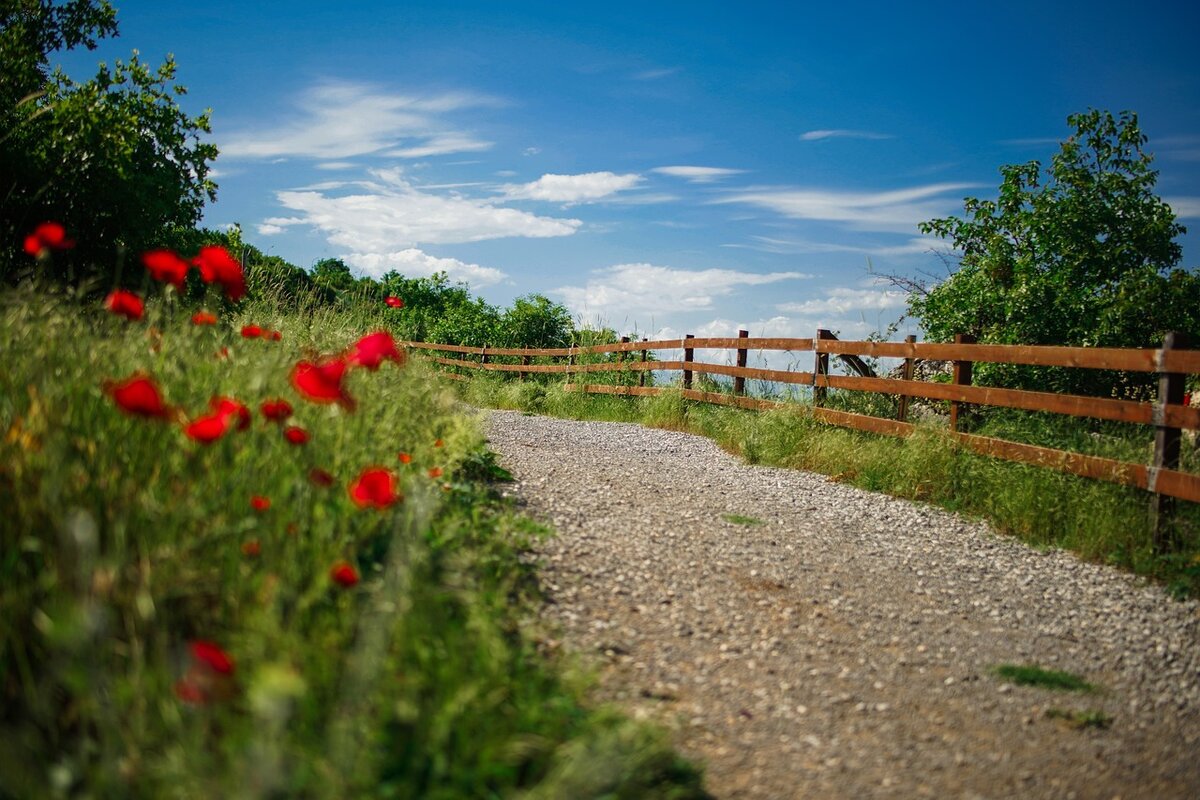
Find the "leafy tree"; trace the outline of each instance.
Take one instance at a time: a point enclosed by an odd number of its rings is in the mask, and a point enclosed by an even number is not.
[[[1093,346],[1153,346],[1171,329],[1200,333],[1200,276],[1175,268],[1182,256],[1176,237],[1186,231],[1168,205],[1153,192],[1157,176],[1135,114],[1092,111],[1067,118],[1075,132],[1064,141],[1045,175],[1038,161],[1002,167],[1003,180],[996,200],[966,198],[963,217],[938,218],[921,224],[920,231],[950,240],[961,256],[956,273],[931,289],[910,283],[909,313],[919,317],[930,341],[950,341],[957,333],[975,335],[980,342]],[[980,377],[994,384],[1081,392],[1136,394],[1149,385],[1149,378],[1101,374],[1084,370],[1054,370],[993,365],[980,369]]]
[[[504,312],[500,320],[500,332],[504,345],[512,347],[554,348],[570,346],[575,327],[569,311],[564,307],[537,293],[515,299],[512,307]]]
[[[72,258],[56,260],[57,276],[64,277],[64,265],[71,265],[79,278],[90,274],[111,279],[125,249],[133,255],[154,245],[173,228],[195,226],[205,202],[215,199],[215,184],[206,176],[218,150],[201,137],[210,131],[207,113],[193,118],[178,108],[177,99],[187,90],[174,83],[176,65],[171,58],[155,69],[141,62],[136,52],[128,59],[100,65],[95,78],[79,84],[58,70],[48,74],[49,55],[56,50],[95,46],[98,39],[117,34],[115,11],[106,0],[0,0],[0,119],[4,124],[0,145],[0,233],[11,246],[0,249],[0,276],[11,280],[30,266],[27,258],[13,255],[25,233],[47,218],[62,222],[78,244]]]

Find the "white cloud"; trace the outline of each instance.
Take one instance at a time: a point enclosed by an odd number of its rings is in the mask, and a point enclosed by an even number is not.
[[[631,76],[634,80],[645,81],[655,80],[670,76],[681,71],[679,67],[665,68],[649,69],[636,73]]]
[[[380,170],[372,173],[381,183],[362,182],[350,194],[334,195],[331,190],[306,189],[277,192],[280,205],[296,213],[294,217],[265,219],[267,225],[308,225],[323,233],[332,245],[357,253],[393,253],[422,243],[441,244],[469,242],[508,237],[553,237],[573,234],[582,224],[581,220],[539,216],[522,211],[495,205],[488,201],[424,192],[407,183],[399,170]]]
[[[256,226],[257,234],[264,236],[268,236],[280,234],[284,231],[284,227],[278,225],[267,223],[261,223]]]
[[[415,248],[385,253],[352,253],[344,257],[346,263],[377,279],[393,269],[408,277],[428,277],[438,272],[445,272],[452,281],[463,281],[476,288],[492,285],[500,282],[508,276],[502,270],[461,261],[457,259],[435,257]]]
[[[720,246],[725,247],[751,249],[780,254],[837,253],[859,253],[871,256],[886,257],[934,253],[949,250],[949,244],[944,240],[932,237],[911,237],[904,244],[868,246],[864,245],[851,245],[820,242],[802,239],[789,239],[756,235],[751,237],[753,244],[725,244]]]
[[[799,272],[754,273],[723,269],[691,270],[637,263],[617,265],[594,271],[585,286],[564,286],[552,291],[574,312],[586,316],[598,315],[606,319],[623,318],[630,314],[651,315],[712,309],[715,298],[730,296],[741,286],[753,286],[812,277]]]
[[[342,170],[354,168],[357,165],[353,162],[347,161],[331,161],[327,162],[320,162],[315,165],[316,168],[322,170]]]
[[[633,187],[643,180],[641,176],[636,174],[620,175],[606,171],[571,175],[547,174],[535,181],[518,185],[507,185],[503,187],[505,196],[512,199],[529,199],[553,202],[574,203],[594,201]]]
[[[799,138],[803,141],[817,141],[832,138],[849,138],[871,140],[882,140],[895,138],[891,135],[869,131],[845,129],[821,129],[804,132]]]
[[[1194,196],[1175,196],[1173,197],[1164,197],[1163,200],[1169,204],[1178,218],[1183,219],[1200,219],[1200,197]]]
[[[844,315],[852,311],[873,311],[902,308],[906,305],[907,293],[893,289],[856,289],[839,287],[830,290],[823,298],[791,303],[778,304],[776,308],[781,312],[823,317]]]
[[[298,112],[288,121],[273,128],[242,131],[227,135],[221,149],[224,157],[259,158],[300,157],[333,161],[392,149],[391,154],[398,157],[411,157],[486,149],[491,145],[464,132],[452,130],[440,116],[462,109],[496,105],[495,99],[468,93],[446,93],[429,97],[390,93],[372,85],[344,82],[324,82],[305,91],[297,100]]]
[[[541,147],[531,146],[524,149],[522,154],[525,156],[531,156],[539,154],[541,151]]]
[[[744,173],[744,170],[724,168],[696,166],[666,166],[652,169],[651,172],[682,178],[693,183],[711,183],[728,176]]]
[[[769,209],[786,217],[844,223],[862,230],[911,232],[919,222],[950,213],[961,198],[949,198],[944,195],[980,186],[968,183],[940,183],[906,189],[871,192],[850,192],[815,189],[797,189],[770,187],[750,188],[713,201],[717,203],[744,203]]]

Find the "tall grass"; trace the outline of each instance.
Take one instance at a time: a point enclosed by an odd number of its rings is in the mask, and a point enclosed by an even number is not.
[[[996,528],[1036,546],[1068,548],[1086,559],[1110,563],[1163,582],[1177,596],[1200,596],[1200,507],[1180,501],[1174,523],[1178,527],[1182,548],[1175,556],[1154,556],[1148,494],[1142,491],[1027,465],[980,456],[957,446],[943,424],[934,419],[921,423],[911,438],[895,439],[830,426],[813,419],[807,404],[799,403],[762,413],[685,401],[677,391],[644,398],[583,395],[552,386],[538,388],[539,404],[522,406],[526,390],[517,383],[478,377],[462,387],[466,400],[479,405],[518,409],[573,418],[632,422],[705,435],[749,462],[816,471],[858,487],[930,503],[988,521]],[[1060,447],[1143,463],[1148,459],[1146,430],[1117,424],[1093,425],[1050,415],[1000,411],[975,418],[974,432],[1047,446]],[[1186,448],[1183,469],[1200,470],[1196,451]],[[849,398],[831,395],[834,405],[862,412]]]
[[[36,290],[0,293],[0,692],[0,797],[104,796],[137,797],[495,797],[525,792],[548,797],[702,797],[697,771],[674,755],[657,733],[581,703],[583,684],[542,654],[529,615],[537,590],[534,569],[522,555],[543,530],[511,512],[483,479],[495,471],[478,430],[456,411],[456,401],[419,365],[352,371],[347,383],[357,410],[306,403],[289,386],[289,371],[299,358],[343,350],[377,320],[310,308],[284,312],[265,302],[201,328],[169,300],[150,301],[142,323],[115,318],[77,297]],[[139,371],[152,375],[181,418],[201,414],[214,394],[235,397],[256,413],[252,425],[205,446],[184,437],[178,419],[152,420],[122,415],[104,385]],[[365,467],[383,465],[396,476],[405,501],[385,508],[357,508],[346,488]],[[261,400],[287,398],[311,440],[297,447],[256,412]],[[214,670],[194,653],[195,642],[209,642],[233,659],[230,673]],[[241,338],[237,332],[248,321],[282,332],[280,342]],[[362,577],[349,587],[333,579],[331,569],[343,561]],[[311,480],[314,467],[333,475],[332,487]],[[270,499],[269,509],[255,510],[254,495]]]

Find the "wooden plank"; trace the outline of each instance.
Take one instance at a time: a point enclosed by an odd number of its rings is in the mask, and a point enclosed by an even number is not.
[[[827,423],[842,427],[873,433],[899,437],[905,437],[911,434],[915,428],[913,424],[899,421],[840,411],[814,406],[811,411],[814,418]]]
[[[785,404],[779,402],[742,396],[696,390],[682,390],[681,394],[686,399],[704,403],[721,405],[753,410],[765,410],[779,407]]]
[[[736,366],[743,369],[747,367],[748,350],[743,347],[736,350]],[[745,376],[736,376],[734,384],[734,393],[740,395],[745,395]],[[749,337],[749,332],[743,329],[738,331],[738,339],[746,339]]]
[[[728,365],[692,361],[689,368],[695,372],[750,378],[785,383],[811,385],[813,377],[809,372],[795,372],[784,370],[773,370],[750,367],[739,367]]]
[[[564,384],[563,388],[567,391],[587,393],[626,396],[655,396],[671,390],[658,387],[629,386],[606,384]]]

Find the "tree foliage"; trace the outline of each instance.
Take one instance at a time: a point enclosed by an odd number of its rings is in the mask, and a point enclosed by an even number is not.
[[[910,293],[909,313],[919,317],[930,341],[949,341],[957,334],[971,334],[981,342],[1091,346],[1153,346],[1171,329],[1200,334],[1200,276],[1175,268],[1182,256],[1176,237],[1185,232],[1168,204],[1153,192],[1157,177],[1135,114],[1091,111],[1067,118],[1074,131],[1063,143],[1045,174],[1039,161],[1005,166],[997,200],[966,198],[963,217],[948,217],[921,223],[922,232],[948,239],[961,254],[957,272],[930,290]],[[985,368],[982,374],[996,384],[1092,392],[1135,392],[1145,379],[1071,371],[996,366]]]
[[[176,100],[187,91],[175,83],[176,65],[170,57],[157,69],[143,63],[135,50],[130,59],[100,65],[94,78],[79,84],[60,71],[47,72],[51,53],[77,47],[95,48],[98,39],[117,34],[115,11],[106,0],[71,0],[62,4],[44,0],[0,0],[0,120],[0,233],[11,245],[40,222],[50,219],[63,223],[79,245],[71,257],[54,261],[60,270],[72,269],[77,277],[92,275],[111,279],[124,249],[134,254],[157,244],[170,229],[195,226],[207,201],[214,200],[216,187],[207,175],[218,150],[202,136],[210,131],[207,113],[192,118],[180,109]],[[0,275],[11,280],[29,265],[27,260],[13,260],[13,246],[0,249]]]

